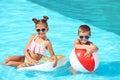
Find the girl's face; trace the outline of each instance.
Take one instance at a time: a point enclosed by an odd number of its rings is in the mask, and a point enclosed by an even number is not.
[[[89,33],[89,31],[85,31],[87,32],[79,32],[78,36],[79,34],[79,37],[81,44],[86,44],[87,43],[90,36]]]
[[[36,27],[36,32],[37,32],[39,36],[44,37],[46,36],[46,31],[47,33],[48,29],[45,24],[37,24]]]

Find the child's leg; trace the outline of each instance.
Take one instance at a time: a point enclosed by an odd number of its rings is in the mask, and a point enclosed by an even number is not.
[[[17,66],[22,63],[24,62],[25,56],[9,56],[11,57],[7,57],[5,60],[6,65],[11,66]]]
[[[70,70],[72,74],[77,74],[77,71],[72,68],[72,67],[71,65],[68,69]]]
[[[5,64],[8,66],[18,66],[23,63],[25,62],[15,61],[9,61],[9,62]]]
[[[30,62],[25,62],[19,65],[18,68],[30,66],[36,65],[34,64],[40,64],[43,60],[44,62],[44,59],[42,59],[42,54],[40,58],[38,61],[38,63],[31,64]],[[39,63],[39,62],[40,62],[40,63]]]
[[[25,62],[21,64],[17,67],[19,68],[26,67],[31,65],[31,63],[27,62]]]

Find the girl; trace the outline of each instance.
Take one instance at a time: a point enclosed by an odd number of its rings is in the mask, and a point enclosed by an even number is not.
[[[54,61],[53,67],[56,67],[57,63],[57,59],[52,48],[52,45],[49,39],[47,39],[46,34],[48,31],[49,30],[47,22],[48,18],[47,16],[43,16],[43,19],[39,20],[38,20],[35,18],[32,19],[32,20],[35,24],[35,29],[37,33],[38,34],[35,34],[31,35],[31,36],[26,47],[25,48],[24,52],[24,56],[11,56],[6,58],[5,63],[6,65],[11,66],[19,66],[21,64],[22,64],[21,66],[27,66],[32,64],[32,65],[37,63],[42,57],[46,52],[46,50],[48,50],[50,54],[51,57]],[[26,64],[24,63],[25,57],[28,61],[28,64]]]

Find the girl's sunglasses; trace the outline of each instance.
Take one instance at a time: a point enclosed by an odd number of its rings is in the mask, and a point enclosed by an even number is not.
[[[41,32],[39,31],[45,32],[47,30],[44,28],[40,28],[42,29],[36,29],[37,32]]]
[[[89,36],[79,36],[80,39],[89,39]]]

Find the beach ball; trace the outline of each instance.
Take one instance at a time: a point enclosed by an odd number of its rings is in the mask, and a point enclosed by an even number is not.
[[[86,54],[86,49],[73,49],[73,50],[70,55],[70,63],[73,69],[77,71],[84,72],[92,72],[96,70],[99,64],[99,58],[97,53],[96,52],[92,53],[90,57],[84,57],[85,52]]]

